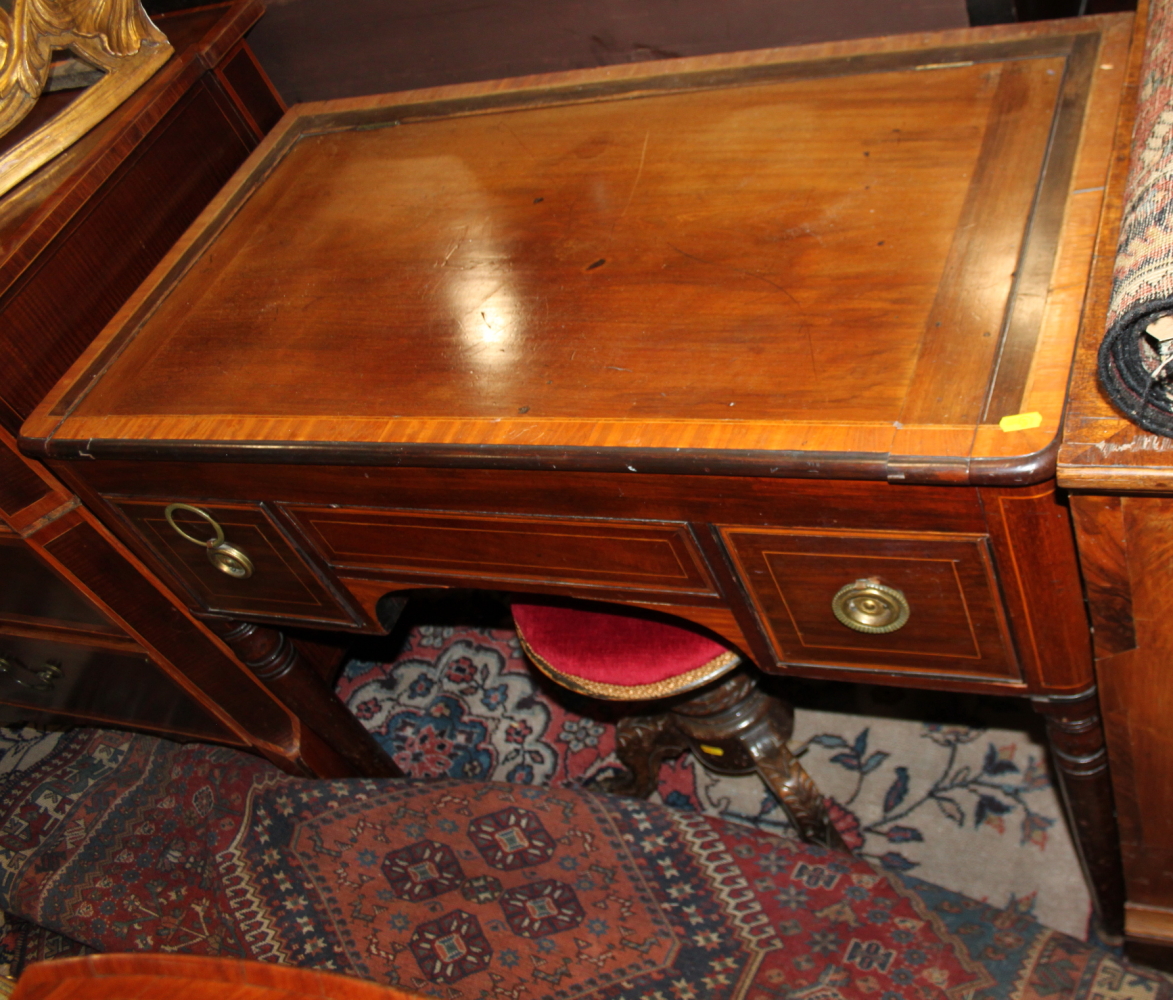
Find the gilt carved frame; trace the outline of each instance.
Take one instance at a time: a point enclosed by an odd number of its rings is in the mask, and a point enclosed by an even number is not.
[[[86,133],[125,100],[166,62],[174,50],[164,35],[151,21],[137,0],[0,0],[0,136],[9,133],[30,111],[45,88],[54,51],[67,50],[104,74],[45,124],[0,155],[0,195],[7,192]]]

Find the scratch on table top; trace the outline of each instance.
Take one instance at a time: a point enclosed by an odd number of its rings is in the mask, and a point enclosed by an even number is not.
[[[645,162],[648,144],[650,137],[650,130],[645,133],[645,138],[643,144],[639,163],[636,174],[631,187],[628,198],[622,210],[613,223],[611,230],[612,235],[618,223],[625,215],[632,201],[642,175]]]

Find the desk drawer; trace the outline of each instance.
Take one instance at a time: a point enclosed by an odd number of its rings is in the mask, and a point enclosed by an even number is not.
[[[240,742],[143,655],[126,648],[104,648],[28,635],[11,634],[7,625],[0,632],[0,719],[8,721],[42,715],[63,716],[82,722],[122,724],[163,733],[234,743]]]
[[[619,588],[654,592],[714,595],[715,587],[686,525],[669,522],[632,522],[509,516],[485,516],[384,510],[292,507],[288,509],[330,565],[340,568],[382,571],[397,577],[453,578],[507,585],[523,583],[570,584],[580,587]]]
[[[986,536],[879,532],[829,533],[780,529],[724,527],[720,531],[762,619],[778,657],[787,662],[850,666],[1015,680],[1020,678],[998,593]],[[908,606],[908,620],[893,631],[878,634],[857,631],[837,618],[832,605],[838,592],[857,581],[872,580],[901,592]]]
[[[166,519],[165,513],[172,500],[143,501],[107,498],[127,519],[139,536],[196,596],[200,604],[209,610],[244,615],[259,615],[311,622],[321,621],[354,625],[356,621],[322,582],[260,505],[210,503],[197,500],[183,502],[207,514],[221,527],[226,542],[245,554],[252,565],[251,575],[239,579],[216,568],[209,559],[206,547],[184,539]],[[209,522],[188,510],[173,511],[173,521],[196,540],[214,536]]]

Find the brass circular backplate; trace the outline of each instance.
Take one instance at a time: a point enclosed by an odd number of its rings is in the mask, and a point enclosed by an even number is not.
[[[841,588],[832,598],[832,608],[836,617],[841,623],[854,630],[871,634],[879,634],[893,632],[901,628],[909,619],[910,607],[903,593],[898,589],[885,585],[874,579],[860,579]]]
[[[227,575],[237,579],[247,579],[253,574],[254,568],[250,558],[241,550],[225,542],[219,545],[208,547],[208,558],[214,567]]]

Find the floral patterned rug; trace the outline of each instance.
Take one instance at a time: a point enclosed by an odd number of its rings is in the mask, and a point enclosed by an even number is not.
[[[975,699],[836,684],[787,684],[779,689],[796,704],[796,726],[791,745],[831,803],[835,823],[856,853],[891,871],[908,873],[974,898],[1029,914],[1049,926],[1086,940],[1091,902],[1050,777],[1038,720],[1025,704],[1012,699]],[[341,698],[411,776],[474,778],[563,787],[587,786],[621,769],[615,754],[614,705],[580,698],[548,682],[525,662],[514,633],[506,628],[417,622],[399,634],[398,645],[373,649],[349,664],[337,688]],[[785,815],[756,776],[733,777],[713,775],[687,755],[662,767],[656,800],[776,832],[789,832]]]

